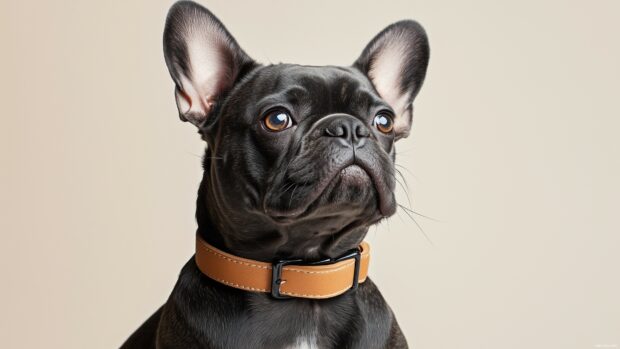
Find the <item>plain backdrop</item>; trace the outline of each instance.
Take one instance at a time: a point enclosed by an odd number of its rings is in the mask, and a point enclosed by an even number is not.
[[[315,65],[352,63],[372,36],[393,21],[414,17],[426,27],[432,49],[427,81],[417,99],[412,136],[397,145],[397,161],[408,185],[408,197],[399,186],[399,202],[426,216],[412,215],[425,232],[403,211],[368,233],[374,250],[371,275],[393,309],[412,347],[481,349],[500,348],[616,348],[620,346],[620,228],[619,217],[620,177],[620,30],[618,1],[491,1],[214,1],[200,0],[220,18],[250,56],[264,63],[290,62]],[[178,121],[170,78],[162,54],[162,30],[170,1],[96,1],[51,0],[45,1],[3,1],[0,6],[0,155],[0,340],[2,348],[115,348],[167,299],[181,267],[193,254],[195,197],[201,175],[202,144],[192,125]]]

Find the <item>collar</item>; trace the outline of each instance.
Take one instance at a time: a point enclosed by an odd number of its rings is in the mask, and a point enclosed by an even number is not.
[[[273,297],[278,299],[295,297],[299,298],[320,299],[335,297],[357,287],[359,283],[366,281],[370,256],[370,248],[367,242],[362,242],[358,248],[350,251],[337,258],[323,260],[315,262],[306,262],[300,259],[290,260],[279,260],[273,263],[269,263],[238,257],[220,250],[216,248],[197,236],[195,262],[202,273],[212,279],[228,286],[249,291],[270,293]]]

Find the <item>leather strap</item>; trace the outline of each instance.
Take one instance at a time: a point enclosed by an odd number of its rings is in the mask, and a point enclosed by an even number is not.
[[[197,237],[195,260],[198,267],[202,273],[212,279],[228,286],[249,291],[271,293],[273,264],[234,256],[218,249]],[[317,299],[331,298],[344,293],[354,286],[355,259],[348,259],[337,262],[321,265],[297,265],[293,264],[282,266],[281,281],[279,287],[279,293],[284,296]],[[367,242],[362,242],[359,247],[360,251],[359,274],[358,282],[363,283],[367,278],[370,255],[370,248]]]

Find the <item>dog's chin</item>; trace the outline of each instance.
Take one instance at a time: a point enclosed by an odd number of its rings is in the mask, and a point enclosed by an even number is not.
[[[372,180],[369,174],[363,169],[357,165],[351,165],[341,170],[339,174],[340,184],[344,190],[354,190],[356,189],[363,190],[367,188],[372,187]]]
[[[314,192],[321,191],[314,198],[295,207],[288,207],[284,209],[273,209],[267,210],[267,214],[276,221],[282,223],[291,223],[302,219],[323,218],[335,216],[349,215],[353,218],[377,219],[385,215],[380,209],[381,200],[392,200],[393,193],[382,193],[378,191],[371,174],[360,166],[354,164],[346,167],[335,173],[329,183],[322,188],[313,188]]]

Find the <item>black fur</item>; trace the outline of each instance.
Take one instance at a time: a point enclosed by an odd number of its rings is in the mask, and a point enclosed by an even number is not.
[[[215,74],[221,79],[208,90],[214,102],[203,115],[192,116],[180,110],[181,118],[194,122],[207,145],[203,164],[204,173],[197,200],[198,235],[216,247],[239,256],[264,261],[282,258],[300,258],[311,260],[337,256],[360,244],[371,225],[393,214],[396,208],[394,189],[395,132],[382,133],[372,123],[378,113],[393,114],[393,109],[378,93],[367,73],[385,40],[411,40],[403,58],[406,65],[397,84],[414,98],[422,84],[428,59],[428,45],[423,29],[413,21],[398,22],[387,28],[372,41],[352,67],[316,67],[287,64],[260,65],[249,58],[219,21],[208,11],[195,3],[183,1],[174,5],[169,14],[164,35],[164,50],[167,63],[178,93],[189,99],[185,85],[193,67],[189,60],[187,23],[214,26],[219,36],[217,50],[226,63],[224,74]],[[292,348],[299,336],[315,337],[318,348],[406,348],[407,344],[390,309],[370,279],[355,290],[327,300],[290,299],[277,301],[266,294],[247,292],[222,285],[200,274],[192,257],[184,267],[168,301],[127,340],[122,348]],[[267,131],[262,123],[265,114],[274,109],[287,111],[295,121],[292,127],[280,132]]]

